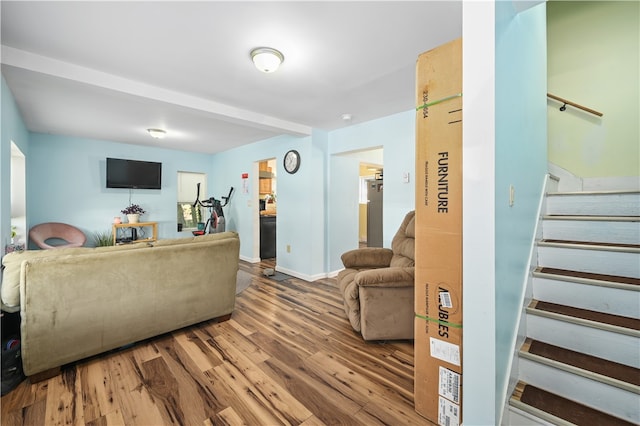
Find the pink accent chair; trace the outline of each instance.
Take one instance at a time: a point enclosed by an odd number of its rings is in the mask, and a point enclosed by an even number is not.
[[[61,248],[80,247],[84,245],[86,241],[86,236],[81,230],[71,225],[63,223],[51,222],[47,223],[42,223],[31,228],[29,232],[29,237],[34,244],[43,249],[52,249]],[[46,242],[50,239],[57,239],[65,241],[67,244],[51,245]]]

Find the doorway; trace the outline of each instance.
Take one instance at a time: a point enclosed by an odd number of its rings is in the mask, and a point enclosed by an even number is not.
[[[258,161],[258,192],[257,197],[258,215],[259,257],[262,262],[267,259],[276,260],[277,230],[276,226],[277,216],[277,167],[275,158],[272,158]]]
[[[360,170],[359,217],[359,247],[383,247],[383,170],[381,164],[365,163],[360,163]]]
[[[28,240],[28,235],[26,221],[26,174],[25,155],[13,141],[11,141],[10,187],[11,207],[11,244],[27,244]]]
[[[382,172],[376,178],[367,180],[367,195],[368,199],[367,208],[367,247],[383,247],[383,185]]]

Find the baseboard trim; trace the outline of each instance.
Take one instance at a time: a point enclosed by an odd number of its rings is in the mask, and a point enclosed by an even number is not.
[[[251,263],[258,263],[262,260],[259,258],[253,258],[241,255],[239,256],[240,260],[245,261]]]

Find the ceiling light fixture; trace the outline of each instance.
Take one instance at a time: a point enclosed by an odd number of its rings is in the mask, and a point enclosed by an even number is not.
[[[275,72],[284,60],[283,54],[279,51],[275,49],[267,47],[260,47],[254,49],[250,52],[250,56],[256,67],[261,71],[265,73],[270,73]]]
[[[161,139],[165,137],[167,132],[165,130],[154,128],[151,128],[147,129],[147,131],[152,137],[157,139]]]

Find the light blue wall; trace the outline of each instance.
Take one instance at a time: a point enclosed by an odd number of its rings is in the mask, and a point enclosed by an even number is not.
[[[329,256],[328,271],[337,271],[343,267],[339,256],[344,252],[358,247],[358,186],[359,160],[342,156],[340,154],[382,147],[384,159],[383,243],[384,247],[390,247],[392,239],[407,212],[415,208],[415,185],[413,180],[415,176],[415,111],[411,110],[376,120],[332,131],[329,136],[328,231]],[[411,177],[409,183],[403,183],[402,176],[407,171]]]
[[[27,185],[28,227],[44,222],[57,221],[73,224],[85,232],[88,238],[88,245],[93,245],[92,233],[110,231],[114,216],[123,216],[119,211],[129,204],[129,189],[106,188],[105,176],[106,168],[106,157],[112,157],[162,162],[162,190],[132,190],[132,202],[141,205],[147,212],[141,220],[158,221],[159,237],[170,238],[180,236],[177,232],[176,204],[177,200],[177,171],[206,173],[209,178],[208,186],[212,184],[211,167],[212,157],[208,155],[73,137],[32,133],[27,161]]]
[[[12,140],[26,156],[29,151],[29,134],[25,126],[12,94],[6,83],[4,77],[2,77],[1,86],[1,100],[0,125],[1,129],[0,154],[0,241],[1,253],[4,254],[4,246],[10,242],[11,236],[11,143]],[[27,185],[29,180],[27,176]]]
[[[513,354],[516,331],[528,269],[528,261],[537,220],[537,209],[547,168],[547,108],[546,96],[547,74],[546,51],[546,4],[541,4],[518,14],[514,10],[512,1],[497,1],[496,6],[496,83],[495,238],[495,250],[496,398],[496,412],[500,414],[505,400],[510,364]],[[509,207],[509,188],[511,184],[515,189],[515,204]]]
[[[276,158],[277,206],[277,244],[276,249],[278,269],[309,279],[324,270],[324,221],[322,216],[324,203],[324,175],[321,169],[326,150],[323,133],[315,133],[309,137],[279,136],[217,154],[213,158],[213,170],[214,180],[212,186],[214,193],[228,191],[229,186],[233,186],[237,189],[226,215],[231,217],[231,228],[239,233],[241,242],[240,254],[243,259],[256,261],[259,255],[257,251],[259,242],[258,223],[257,162],[272,158]],[[301,158],[301,165],[297,173],[292,175],[285,172],[283,165],[284,154],[291,149],[297,150]],[[247,192],[242,191],[242,173],[249,173]],[[289,253],[285,248],[288,244],[291,249]]]
[[[30,140],[27,162],[27,199],[29,214],[27,227],[46,221],[60,221],[75,224],[88,235],[110,230],[112,221],[129,202],[129,190],[105,188],[105,157],[126,158],[161,162],[163,166],[163,190],[132,190],[132,200],[147,210],[142,220],[159,221],[159,236],[164,239],[189,234],[177,234],[175,211],[178,171],[207,173],[209,193],[200,196],[221,198],[233,186],[235,191],[225,211],[227,229],[237,231],[241,239],[241,256],[248,260],[256,260],[255,246],[259,243],[257,229],[257,161],[275,157],[277,168],[277,259],[278,269],[311,280],[342,267],[339,258],[344,246],[341,233],[331,233],[331,217],[338,218],[341,227],[356,230],[348,244],[349,248],[357,247],[357,165],[353,169],[355,191],[351,200],[353,217],[346,222],[341,215],[348,211],[346,203],[332,199],[333,194],[344,194],[345,172],[331,167],[333,161],[328,151],[331,144],[336,152],[383,146],[385,150],[385,214],[384,239],[388,246],[405,213],[414,207],[414,115],[411,111],[330,133],[316,130],[310,137],[280,136],[214,155],[207,155],[81,138],[23,132]],[[297,149],[303,159],[300,169],[294,176],[284,172],[282,158],[288,149]],[[247,193],[243,191],[242,173],[249,173]],[[402,183],[402,172],[410,172],[411,183]],[[333,169],[333,177],[326,172]]]
[[[255,227],[257,222],[256,191],[257,180],[251,175],[257,171],[256,161],[276,158],[277,194],[277,269],[311,280],[342,268],[340,256],[344,251],[358,247],[358,160],[339,156],[340,153],[383,147],[385,172],[384,229],[385,246],[390,246],[390,242],[406,212],[414,208],[415,125],[414,111],[410,111],[330,132],[314,131],[310,137],[280,136],[217,154],[213,158],[213,193],[223,192],[231,185],[238,189],[227,214],[231,227],[239,232],[241,241],[241,256],[248,260],[256,259],[258,236]],[[294,176],[284,172],[281,159],[290,148],[298,150],[302,158],[300,170]],[[247,194],[242,191],[242,173],[249,173]],[[408,183],[402,183],[402,172],[409,172],[412,180]]]
[[[256,177],[253,168],[261,159],[276,158],[278,198],[278,267],[310,279],[325,273],[325,187],[324,170],[326,159],[327,133],[314,131],[313,136],[304,138],[285,136],[274,138],[215,155],[215,156],[64,136],[32,134],[30,155],[27,160],[30,182],[38,182],[28,186],[29,226],[46,221],[60,221],[75,224],[89,236],[96,232],[109,230],[114,216],[121,216],[120,212],[129,202],[129,190],[105,188],[105,157],[113,157],[162,162],[163,167],[162,190],[132,190],[132,202],[139,204],[149,212],[141,219],[159,222],[159,237],[166,238],[189,235],[188,231],[178,234],[176,227],[177,171],[207,173],[209,193],[201,194],[201,198],[215,197],[219,199],[227,194],[232,185],[235,189],[229,204],[224,208],[227,230],[238,231],[241,239],[241,255],[248,260],[255,259],[253,247],[256,242],[254,224],[258,214],[256,186],[249,178],[248,193],[243,192],[242,173],[249,173],[250,177]],[[302,158],[302,165],[295,175],[286,174],[282,166],[282,157],[288,149],[298,149]],[[291,245],[291,253],[286,253],[286,245]]]
[[[358,248],[359,236],[359,159],[349,156],[331,156],[328,175],[330,182],[329,188],[328,235],[330,251],[328,256],[329,270],[334,272],[344,268],[339,256],[346,251]]]
[[[325,277],[328,270],[328,254],[331,251],[328,245],[329,240],[327,231],[328,215],[327,207],[328,203],[328,193],[329,181],[327,172],[328,164],[328,143],[329,133],[324,131],[314,130],[312,137],[311,153],[312,165],[312,172],[310,186],[314,195],[310,203],[310,234],[312,243],[310,259],[311,261],[311,272],[313,277]]]

